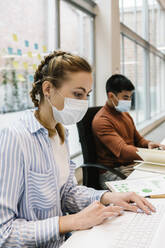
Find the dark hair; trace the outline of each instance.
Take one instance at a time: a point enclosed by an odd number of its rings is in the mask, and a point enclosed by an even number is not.
[[[106,85],[106,90],[107,94],[109,92],[114,92],[112,93],[117,94],[123,91],[133,91],[135,88],[131,81],[126,77],[123,75],[119,74],[115,74],[113,75],[107,80]]]

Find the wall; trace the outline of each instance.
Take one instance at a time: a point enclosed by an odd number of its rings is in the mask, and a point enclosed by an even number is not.
[[[96,58],[96,93],[97,91],[96,100],[96,105],[103,105],[106,99],[105,86],[106,80],[113,74],[119,72],[120,68],[120,25],[119,10],[118,1],[110,0],[111,1],[103,0],[98,0],[97,3],[98,3],[97,10],[97,14],[95,22],[96,44],[95,50]]]

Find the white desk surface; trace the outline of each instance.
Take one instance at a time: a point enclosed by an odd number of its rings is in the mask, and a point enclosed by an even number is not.
[[[123,216],[112,218],[114,219],[108,219],[102,224],[94,227],[88,230],[80,231],[73,232],[72,236],[60,247],[62,248],[94,248],[110,248],[112,245],[114,241],[115,236],[117,233],[119,229],[121,224],[127,217],[128,214],[134,214],[129,212],[125,212]],[[164,234],[165,222],[164,220],[162,225],[160,225],[160,229],[157,235],[159,235],[158,239],[160,244],[159,245],[157,239],[155,245],[153,240],[151,248],[162,248],[162,241],[164,244]],[[143,171],[136,170],[128,177],[128,181],[130,179],[144,177],[153,177],[154,173],[147,172]],[[165,199],[152,199],[151,201],[154,205],[154,202],[161,202],[165,204]]]

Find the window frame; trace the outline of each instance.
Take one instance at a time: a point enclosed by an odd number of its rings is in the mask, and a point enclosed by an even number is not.
[[[165,54],[159,50],[156,46],[150,43],[148,32],[149,34],[148,14],[148,7],[146,3],[148,3],[147,1],[143,1],[143,16],[144,26],[143,33],[144,34],[140,35],[127,26],[122,22],[123,20],[123,16],[124,14],[122,13],[123,9],[123,4],[121,6],[120,28],[121,39],[120,39],[122,43],[122,48],[123,50],[124,48],[124,37],[125,37],[131,40],[135,43],[135,46],[138,45],[144,48],[144,62],[145,70],[144,68],[145,73],[144,78],[145,85],[144,86],[146,100],[145,113],[145,121],[150,120],[152,119],[151,112],[151,106],[150,85],[150,54],[152,54],[157,58],[161,59],[161,61],[164,61],[164,66],[165,64]],[[121,67],[123,74],[124,72],[124,62],[125,60],[124,55],[124,51],[122,50],[121,53],[122,69]],[[138,114],[136,113],[136,120],[139,119],[137,118]],[[136,86],[137,77],[135,80],[135,84]],[[161,108],[159,113],[163,112]],[[124,0],[120,0],[122,4]],[[138,111],[139,110],[135,109],[137,113]],[[158,3],[161,1],[157,1]],[[163,103],[159,104],[162,105],[162,104]]]

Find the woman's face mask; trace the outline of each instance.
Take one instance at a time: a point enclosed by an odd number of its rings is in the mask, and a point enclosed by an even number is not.
[[[114,95],[118,102],[118,105],[116,106],[113,101],[112,99],[112,103],[113,103],[115,109],[119,112],[129,112],[131,108],[131,100],[120,100]]]
[[[61,123],[65,125],[70,125],[75,124],[81,120],[84,116],[87,111],[88,107],[88,100],[82,100],[71,98],[63,97],[65,96],[61,95],[62,94],[58,92],[64,99],[64,107],[62,110],[58,110],[55,106],[54,107],[48,98],[47,98],[52,108],[53,114],[53,116],[56,121]]]
[[[67,83],[63,83],[63,84],[59,91],[56,87],[55,91],[53,86],[53,91],[50,91],[50,98],[47,97],[47,99],[52,108],[53,114],[53,116],[56,121],[61,123],[65,125],[71,125],[76,123],[80,121],[84,116],[87,111],[88,107],[88,100],[86,100],[89,95],[90,91],[91,91],[93,78],[92,77],[92,73],[81,71],[83,72],[69,73],[68,73],[67,77],[68,75]],[[56,95],[56,97],[53,101],[53,95]],[[63,110],[58,110],[61,109]]]

